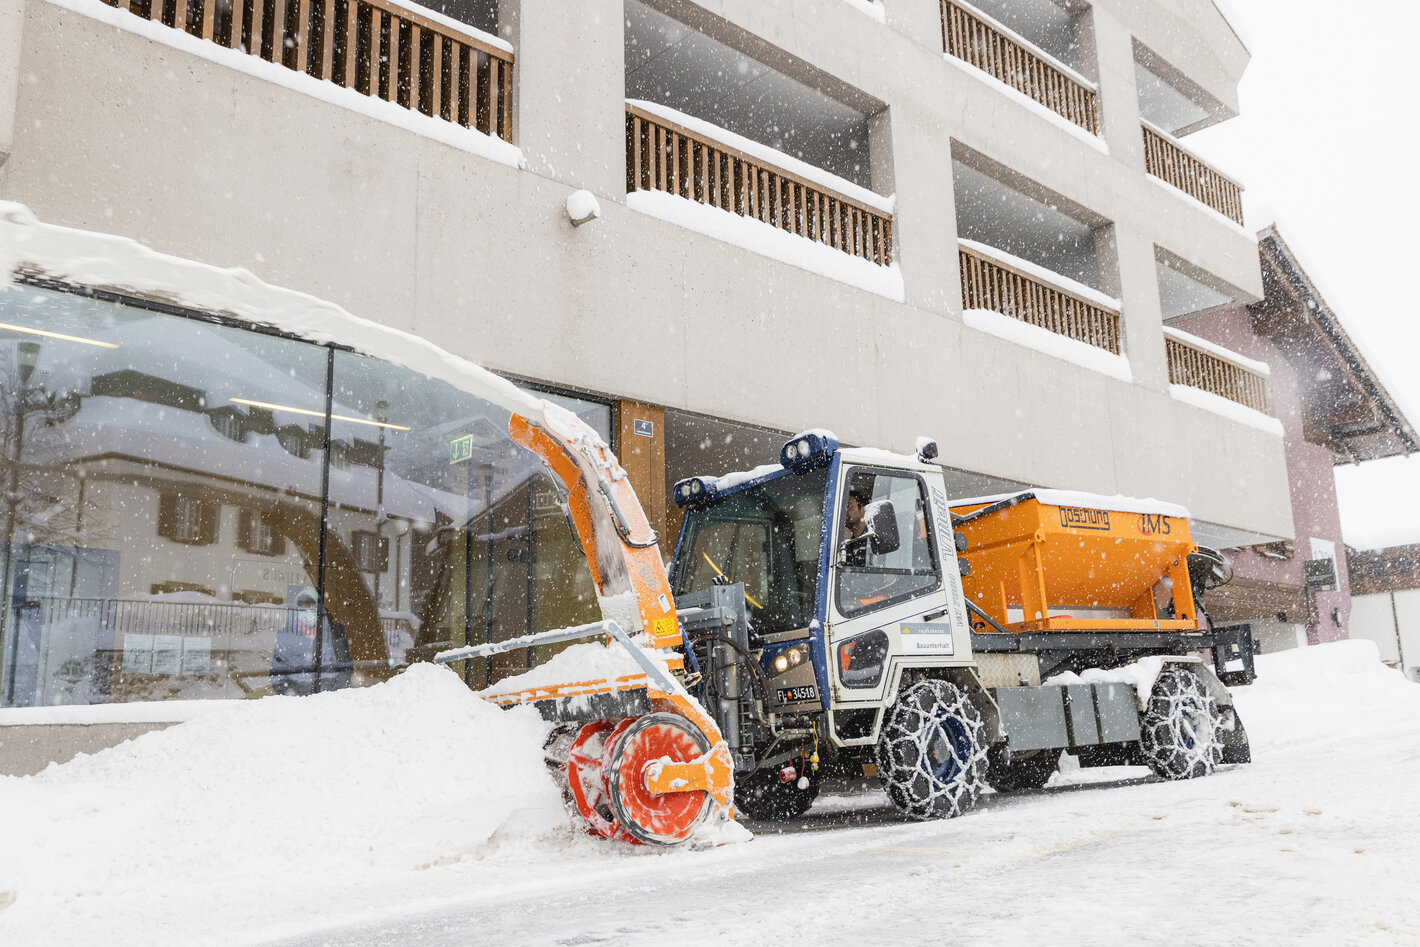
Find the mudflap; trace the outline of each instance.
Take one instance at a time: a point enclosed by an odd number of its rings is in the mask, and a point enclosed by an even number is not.
[[[1218,732],[1222,751],[1220,762],[1226,764],[1243,764],[1251,762],[1250,743],[1244,726],[1234,704],[1224,708],[1230,719],[1225,718]]]

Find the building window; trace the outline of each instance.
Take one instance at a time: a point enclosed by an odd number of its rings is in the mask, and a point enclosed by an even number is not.
[[[238,522],[238,545],[246,552],[264,556],[277,556],[284,555],[286,546],[285,538],[268,524],[257,511],[247,509],[240,510]]]
[[[158,527],[158,534],[175,542],[196,545],[208,545],[217,541],[220,505],[215,502],[184,495],[164,492],[160,496]]]
[[[225,407],[208,412],[208,418],[214,430],[227,439],[240,443],[244,442],[246,435],[246,426],[245,419],[241,413],[229,407]]]
[[[381,573],[387,571],[389,543],[388,539],[370,531],[354,531],[351,535],[352,554],[358,569],[363,572],[372,573]]]

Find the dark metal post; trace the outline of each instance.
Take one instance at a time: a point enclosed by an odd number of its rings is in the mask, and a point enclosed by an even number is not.
[[[317,616],[312,667],[314,675],[314,691],[318,693],[322,690],[322,658],[325,625],[327,618],[326,595],[327,537],[328,532],[331,432],[331,416],[333,408],[333,377],[335,358],[335,348],[327,347],[327,373],[325,383],[324,429],[321,480],[321,527],[319,539],[319,561],[317,573]]]

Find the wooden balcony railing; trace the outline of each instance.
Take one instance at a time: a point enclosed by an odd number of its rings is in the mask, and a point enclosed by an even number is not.
[[[964,309],[987,309],[1103,349],[1114,354],[1120,354],[1119,312],[1047,283],[1018,269],[964,246],[959,247],[963,305]]]
[[[626,107],[627,190],[660,190],[753,219],[884,266],[892,264],[892,219],[891,215],[703,135],[628,103]]]
[[[1252,369],[1192,343],[1165,327],[1166,356],[1170,383],[1188,386],[1209,392],[1271,416],[1272,407],[1267,377]]]
[[[980,69],[1093,134],[1100,133],[1096,89],[1044,53],[1035,49],[999,24],[950,0],[941,0],[944,48],[948,54]]]
[[[414,13],[389,0],[104,0],[114,6],[231,49],[239,49],[266,60],[402,106],[511,141],[513,55],[458,28]]]
[[[1142,125],[1147,172],[1159,178],[1240,224],[1243,220],[1241,185],[1216,170],[1183,148],[1168,135],[1146,123]]]

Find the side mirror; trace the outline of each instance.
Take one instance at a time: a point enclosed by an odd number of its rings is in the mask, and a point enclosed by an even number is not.
[[[901,545],[897,521],[893,505],[890,500],[881,500],[870,503],[865,510],[865,519],[871,551],[875,554],[885,554],[897,551]]]

